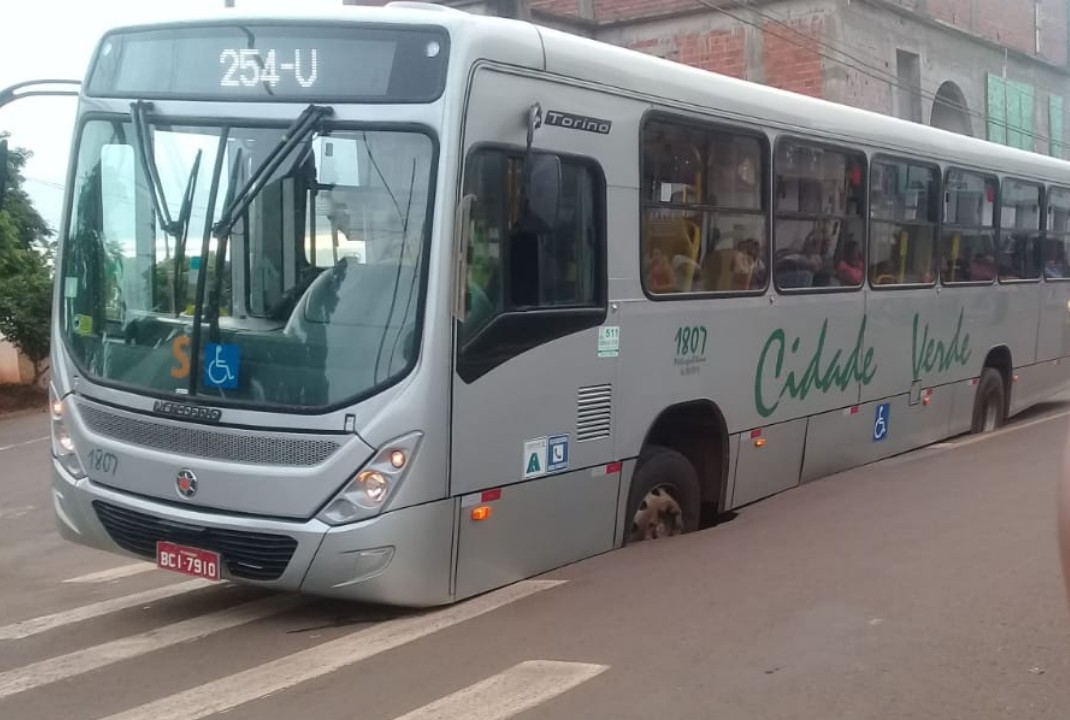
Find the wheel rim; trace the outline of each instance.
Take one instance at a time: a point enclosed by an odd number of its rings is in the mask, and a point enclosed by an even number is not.
[[[669,486],[661,485],[652,489],[644,498],[633,517],[631,536],[633,542],[650,540],[683,534],[684,525],[682,508],[671,493]]]
[[[991,394],[985,405],[983,427],[983,431],[988,432],[995,430],[997,426],[998,418],[998,406]]]

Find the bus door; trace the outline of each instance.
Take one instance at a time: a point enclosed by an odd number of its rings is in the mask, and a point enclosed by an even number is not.
[[[525,119],[538,126],[540,117],[522,80],[486,72],[476,77],[467,126],[469,137],[479,138],[466,144],[462,193],[469,204],[458,216],[467,231],[466,262],[457,271],[457,314],[453,380],[451,490],[458,499],[459,518],[456,595],[462,597],[613,548],[620,471],[613,464],[612,413],[619,338],[607,300],[604,178],[598,161],[549,144],[558,135],[533,128],[526,134]],[[490,113],[474,112],[477,107],[494,108]]]

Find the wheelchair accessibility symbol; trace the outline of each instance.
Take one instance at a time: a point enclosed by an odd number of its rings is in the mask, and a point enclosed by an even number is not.
[[[203,384],[208,387],[222,389],[235,389],[238,385],[238,377],[240,361],[240,349],[238,345],[228,344],[206,343],[205,350],[203,376]]]
[[[889,428],[890,403],[885,403],[877,406],[874,421],[872,438],[874,442],[878,442],[882,441],[888,436]]]

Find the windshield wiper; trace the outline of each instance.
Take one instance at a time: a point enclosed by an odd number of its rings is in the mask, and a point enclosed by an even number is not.
[[[160,178],[153,150],[149,140],[149,125],[146,114],[151,104],[141,101],[137,101],[131,104],[131,114],[135,140],[145,174],[149,178],[150,192],[154,208],[161,221],[163,232],[175,239],[175,250],[174,265],[172,269],[172,309],[177,315],[180,311],[179,302],[180,279],[185,257],[185,248],[202,151],[198,150],[186,184],[186,188],[177,221],[172,218]]]
[[[278,143],[263,160],[240,189],[236,189],[243,157],[241,149],[237,150],[231,168],[227,192],[219,220],[214,226],[206,225],[202,243],[201,263],[202,271],[198,277],[191,344],[190,394],[195,395],[198,382],[202,328],[205,312],[204,296],[206,287],[210,241],[212,234],[218,239],[215,262],[212,294],[208,304],[209,337],[212,342],[220,342],[219,323],[222,286],[228,240],[232,229],[264,186],[295,148],[305,141],[310,134],[318,130],[323,119],[334,112],[330,107],[309,105],[283,133]],[[222,160],[229,128],[222,132],[209,195],[208,218],[212,218],[222,172]]]
[[[209,192],[200,259],[200,265],[195,292],[194,324],[192,330],[192,343],[193,351],[190,356],[191,366],[189,378],[189,394],[195,395],[199,370],[199,349],[202,331],[200,324],[203,311],[204,295],[207,282],[209,257],[212,233],[210,220],[213,216],[216,204],[230,128],[225,126],[221,131]],[[239,147],[231,172],[228,195],[223,204],[229,204],[236,182],[237,173],[242,159],[242,153]],[[217,281],[214,285],[218,293],[219,281],[223,272],[223,258],[226,253],[218,248],[215,266],[215,277]],[[210,338],[218,343],[217,332]],[[213,305],[218,305],[217,299]]]
[[[294,149],[319,128],[322,120],[333,112],[332,108],[323,106],[309,105],[293,123],[284,132],[279,142],[264,159],[251,175],[243,187],[235,193],[228,204],[223,209],[219,220],[212,231],[218,240],[230,233],[233,227],[266,183]]]

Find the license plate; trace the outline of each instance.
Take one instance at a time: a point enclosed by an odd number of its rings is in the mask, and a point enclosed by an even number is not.
[[[220,581],[220,557],[218,553],[180,545],[160,540],[157,544],[157,566],[162,569],[208,580],[215,581]]]

